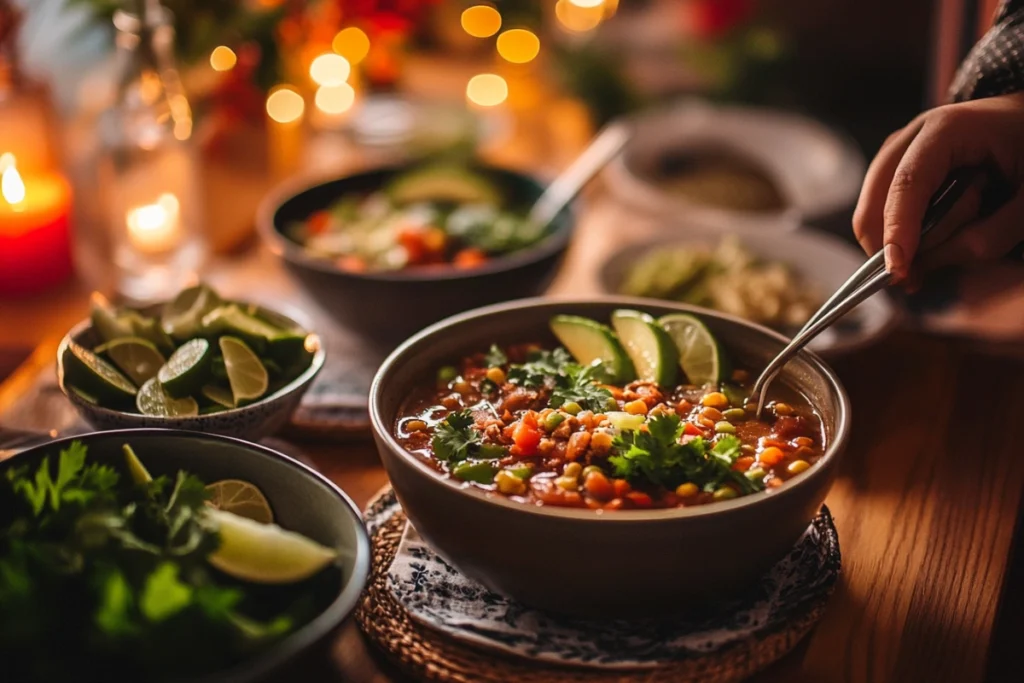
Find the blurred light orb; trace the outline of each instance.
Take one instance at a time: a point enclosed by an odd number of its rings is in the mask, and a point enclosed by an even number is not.
[[[315,97],[315,105],[321,111],[327,114],[341,114],[351,109],[355,101],[355,92],[352,86],[346,83],[336,86],[321,86],[317,91]]]
[[[314,82],[322,86],[339,86],[346,82],[351,72],[351,66],[348,60],[340,54],[326,53],[318,56],[311,62],[309,73]]]
[[[555,7],[556,16],[562,26],[566,29],[573,32],[583,32],[591,30],[597,27],[604,17],[604,9],[603,4],[592,7],[582,7],[569,0],[558,0]]]
[[[504,78],[496,74],[485,73],[474,76],[469,80],[466,90],[467,99],[474,104],[485,107],[495,106],[504,102],[508,96],[508,85]]]
[[[569,3],[578,7],[583,8],[593,8],[600,7],[605,4],[605,0],[568,0]]]
[[[461,15],[461,24],[466,33],[476,38],[487,38],[497,33],[501,26],[502,21],[500,13],[493,7],[486,5],[478,5],[467,8]]]
[[[618,8],[619,4],[619,0],[604,0],[604,13],[606,18],[613,16],[616,12]]]
[[[505,31],[498,36],[496,43],[498,54],[509,62],[520,64],[530,62],[538,55],[540,48],[539,38],[531,31],[524,29],[511,29]]]
[[[280,123],[289,123],[300,119],[304,113],[305,103],[301,95],[295,90],[288,86],[281,86],[270,93],[266,102],[266,110],[271,119]]]
[[[366,33],[358,27],[348,27],[337,33],[332,42],[332,50],[349,61],[350,65],[359,64],[368,54],[370,47],[370,41]]]
[[[222,45],[217,47],[211,52],[210,59],[211,66],[215,71],[222,72],[231,70],[237,64],[237,57],[235,53],[231,48]]]

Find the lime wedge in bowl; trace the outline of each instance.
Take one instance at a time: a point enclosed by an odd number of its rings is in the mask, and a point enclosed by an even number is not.
[[[266,393],[269,385],[269,377],[266,369],[258,357],[245,342],[238,338],[229,336],[220,337],[219,343],[233,397],[236,403],[240,403],[244,400],[258,399]]]
[[[126,375],[137,385],[141,385],[155,376],[166,361],[154,344],[144,339],[136,337],[126,337],[110,341],[96,348],[94,352],[98,354],[105,355]]]
[[[694,385],[717,384],[728,378],[730,370],[728,358],[715,337],[697,317],[689,314],[677,313],[663,316],[658,321],[674,342],[678,350],[679,364],[689,382]]]
[[[103,406],[122,407],[131,405],[137,393],[135,385],[115,368],[94,353],[72,341],[68,345],[62,357],[62,366],[65,379],[68,384],[93,398]]]
[[[205,487],[210,496],[208,503],[217,509],[231,513],[262,524],[271,524],[273,520],[273,514],[268,501],[260,489],[256,486],[246,481],[234,479],[215,481]]]
[[[90,306],[90,320],[94,329],[103,342],[108,342],[120,338],[133,336],[134,332],[131,322],[117,311],[103,295],[98,292],[92,292]]]
[[[207,399],[217,406],[221,408],[229,409],[238,407],[230,388],[214,383],[203,385],[200,393]]]
[[[679,353],[673,340],[659,324],[648,314],[633,310],[620,309],[613,312],[611,318],[612,324],[632,361],[639,379],[646,382],[652,382],[662,386],[673,386],[678,373]]]
[[[211,565],[228,575],[243,580],[258,583],[276,584],[297,582],[312,576],[337,559],[337,552],[313,541],[300,534],[285,530],[275,524],[264,524],[226,511],[211,508],[206,513],[219,526],[220,546],[207,558]]]
[[[136,404],[138,411],[144,415],[159,417],[193,417],[199,414],[198,403],[190,396],[176,399],[169,395],[161,385],[157,378],[153,378],[144,384],[138,393]]]
[[[201,283],[183,290],[165,306],[161,318],[161,326],[167,334],[179,340],[188,340],[198,335],[202,322],[203,317],[211,311],[222,305],[222,301],[217,293],[205,284]]]
[[[174,398],[183,398],[198,392],[203,385],[210,379],[212,372],[210,367],[213,355],[212,348],[207,340],[198,338],[189,341],[179,347],[157,373],[157,378],[167,393]]]

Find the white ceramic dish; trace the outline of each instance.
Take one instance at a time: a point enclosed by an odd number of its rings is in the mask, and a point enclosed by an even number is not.
[[[766,232],[761,229],[747,227],[729,231],[739,237],[743,246],[762,259],[786,263],[813,288],[823,301],[842,285],[864,262],[865,256],[860,250],[836,237],[806,228],[785,232]],[[898,320],[899,310],[888,293],[881,292],[863,303],[811,342],[809,348],[821,354],[832,356],[843,354],[865,347],[884,337]],[[716,228],[687,225],[685,233],[675,233],[632,244],[607,259],[598,274],[599,285],[604,292],[617,295],[630,265],[645,252],[660,246],[689,246],[713,249],[726,234]]]
[[[858,196],[866,165],[864,157],[852,141],[814,120],[794,114],[768,109],[717,106],[702,101],[689,100],[641,114],[633,117],[634,136],[617,159],[607,166],[604,174],[609,191],[620,201],[655,214],[681,218],[690,222],[727,229],[737,225],[780,230],[795,229],[804,221],[826,216],[851,207]],[[652,179],[652,172],[667,152],[677,152],[709,146],[721,147],[757,163],[777,185],[787,201],[787,209],[770,212],[744,212],[709,206],[666,191]]]

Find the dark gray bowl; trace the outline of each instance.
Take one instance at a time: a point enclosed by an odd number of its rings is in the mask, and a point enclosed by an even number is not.
[[[805,351],[786,367],[779,379],[807,396],[822,416],[827,442],[826,454],[816,465],[776,490],[693,508],[610,512],[524,505],[440,475],[398,444],[392,433],[400,408],[414,387],[433,382],[437,367],[454,361],[466,353],[486,349],[491,343],[554,342],[547,323],[554,314],[575,314],[606,321],[616,308],[636,308],[657,316],[671,312],[696,313],[742,365],[759,369],[787,343],[781,335],[736,318],[684,305],[660,304],[638,299],[608,297],[585,301],[527,300],[489,307],[457,316],[424,330],[400,346],[381,366],[370,389],[370,413],[377,446],[391,481],[409,519],[431,546],[468,576],[497,591],[532,606],[558,613],[607,618],[653,615],[682,611],[735,597],[788,552],[816,514],[832,482],[850,431],[850,407],[847,395],[833,372],[817,356]]]
[[[453,268],[415,269],[406,271],[357,273],[340,269],[328,261],[311,256],[298,244],[285,235],[287,227],[328,206],[343,194],[370,192],[379,188],[404,167],[391,167],[351,175],[315,184],[283,188],[263,202],[257,216],[257,229],[263,241],[285,264],[322,307],[348,329],[380,341],[397,343],[418,330],[447,316],[484,305],[543,293],[554,278],[567,250],[574,227],[573,213],[567,208],[557,216],[546,237],[532,247],[491,261],[480,268],[466,271]],[[543,187],[536,179],[513,171],[491,167],[479,167],[501,187],[509,203],[528,207],[542,193]]]
[[[0,477],[10,467],[28,465],[32,467],[49,454],[52,460],[63,446],[80,439],[88,448],[88,461],[105,461],[126,475],[121,446],[130,443],[143,463],[154,476],[175,474],[179,469],[191,472],[207,482],[231,478],[252,482],[264,492],[280,526],[303,534],[323,545],[339,549],[343,577],[337,595],[316,618],[276,644],[230,670],[196,679],[193,683],[244,683],[265,679],[287,661],[324,640],[352,611],[367,580],[370,558],[369,540],[357,508],[344,492],[320,474],[296,461],[273,450],[236,439],[177,430],[142,429],[93,433],[56,441],[27,450],[0,463]],[[94,680],[101,672],[83,673],[83,679]]]
[[[173,418],[144,415],[111,409],[93,404],[68,389],[65,383],[63,360],[69,342],[74,341],[90,349],[101,343],[88,318],[74,326],[62,340],[57,351],[57,370],[59,387],[89,424],[99,430],[146,428],[180,429],[247,439],[257,441],[276,432],[286,424],[323,366],[326,358],[325,351],[317,335],[311,334],[307,342],[315,350],[308,368],[296,378],[276,391],[252,403],[240,407],[206,415]],[[264,314],[281,320],[283,324],[298,325],[294,320],[275,312],[261,309]]]

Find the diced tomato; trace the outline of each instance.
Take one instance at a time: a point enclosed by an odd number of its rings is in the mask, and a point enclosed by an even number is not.
[[[653,503],[651,496],[646,493],[639,491],[633,491],[625,494],[625,498],[638,507],[651,507]]]
[[[684,422],[684,429],[683,433],[686,435],[697,436],[703,435],[703,431],[698,427],[694,424],[690,422]]]
[[[525,414],[521,420],[517,422],[513,430],[512,437],[514,444],[514,450],[513,454],[523,456],[529,456],[535,454],[539,443],[542,437],[542,433],[537,424],[536,414],[531,411]]]
[[[467,269],[478,267],[488,261],[487,254],[478,248],[470,247],[457,252],[453,260],[453,265],[458,268]]]
[[[615,479],[613,482],[614,493],[616,497],[621,498],[631,491],[631,487],[625,479]]]
[[[428,249],[424,241],[424,232],[419,226],[408,226],[401,229],[397,236],[397,241],[406,251],[409,265],[417,265],[425,263],[427,260]]]
[[[330,214],[325,211],[318,211],[310,216],[306,222],[306,229],[309,235],[317,235],[326,231],[330,224]]]
[[[742,456],[737,459],[733,465],[732,469],[739,472],[746,472],[755,460],[752,456]]]
[[[336,263],[339,268],[354,272],[365,272],[367,269],[367,264],[361,257],[353,255],[347,255],[339,258]]]
[[[615,495],[615,490],[608,478],[602,472],[590,472],[585,479],[584,487],[589,494],[594,497],[603,500],[607,500],[611,498]]]
[[[430,227],[423,231],[422,241],[426,249],[436,258],[440,259],[445,249],[447,242],[447,235],[442,229],[435,227]]]

